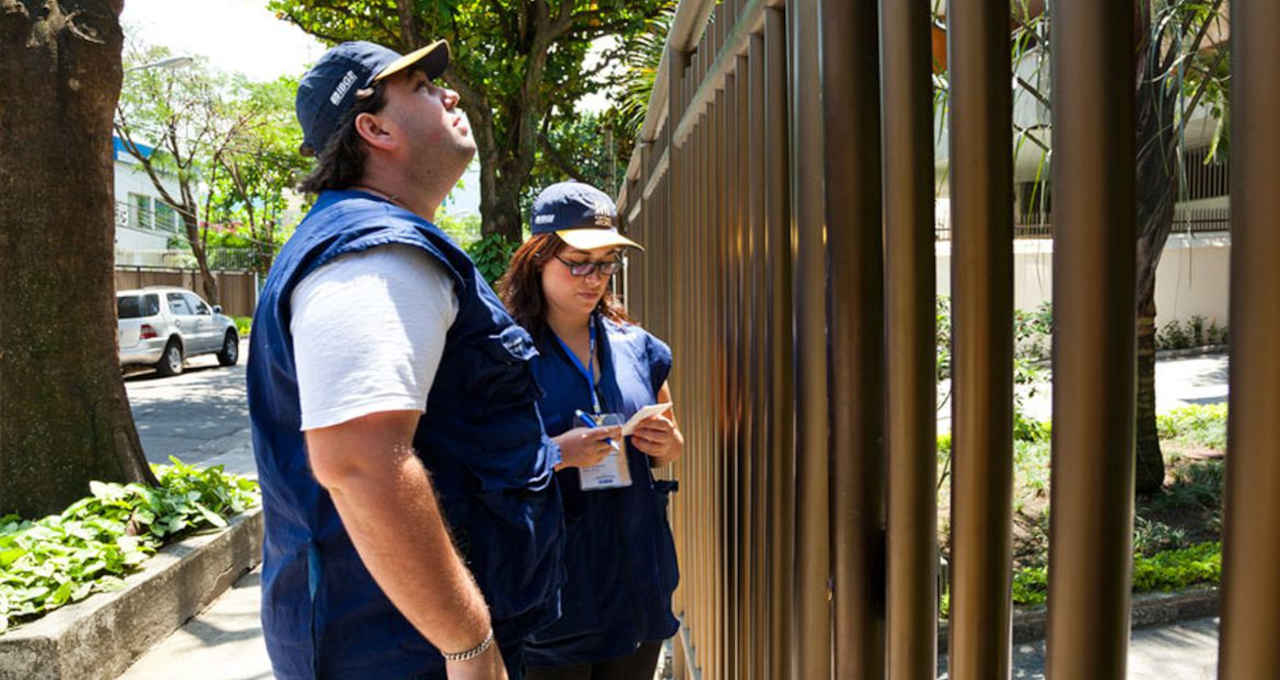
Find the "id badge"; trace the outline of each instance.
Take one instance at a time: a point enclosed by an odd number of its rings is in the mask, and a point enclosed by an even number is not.
[[[611,451],[599,464],[579,469],[580,485],[583,491],[631,486],[632,481],[626,455],[625,442],[620,439],[615,442],[617,450]],[[599,426],[622,425],[624,421],[621,414],[609,413],[589,416]]]

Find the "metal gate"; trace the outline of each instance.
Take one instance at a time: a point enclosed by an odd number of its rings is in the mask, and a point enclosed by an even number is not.
[[[649,249],[628,268],[626,287],[630,312],[674,347],[673,394],[688,431],[687,454],[671,470],[683,484],[671,510],[683,576],[675,606],[683,624],[677,646],[678,678],[934,678],[936,659],[937,591],[934,318],[934,206],[930,0],[682,0],[677,11],[641,135],[618,203],[629,228]],[[1134,21],[1130,2],[1075,0],[1053,3],[1054,375],[1052,494],[1047,672],[1058,679],[1125,677],[1129,624],[1134,428]],[[1009,0],[950,0],[947,33],[952,85],[950,116],[954,399],[950,678],[984,680],[1009,676],[1012,455],[1012,183]],[[1280,2],[1232,0],[1233,89],[1232,127],[1243,138],[1232,154],[1231,387],[1219,677],[1280,678],[1280,361],[1271,346],[1280,334],[1280,125]]]

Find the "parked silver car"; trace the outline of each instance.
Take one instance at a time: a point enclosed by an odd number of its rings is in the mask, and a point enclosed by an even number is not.
[[[238,362],[238,336],[234,320],[222,314],[220,305],[211,307],[196,294],[186,289],[166,286],[151,286],[142,289],[119,291],[117,295],[119,358],[121,367],[145,365],[154,366],[161,375],[169,376],[182,373],[185,357],[203,354],[216,354],[220,365],[232,366]]]

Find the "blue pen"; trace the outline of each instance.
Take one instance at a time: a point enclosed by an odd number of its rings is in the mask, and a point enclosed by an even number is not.
[[[598,424],[589,416],[580,409],[575,411],[576,416],[585,426],[593,428],[598,427]],[[618,448],[611,438],[606,438],[605,440],[614,451],[618,451]]]

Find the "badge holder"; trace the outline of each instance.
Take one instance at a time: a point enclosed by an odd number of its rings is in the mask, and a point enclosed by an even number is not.
[[[624,441],[618,440],[613,443],[617,446],[599,464],[579,469],[580,484],[582,491],[589,491],[630,486],[632,482]],[[625,424],[621,414],[607,413],[608,414],[583,415],[599,426],[620,426]]]

